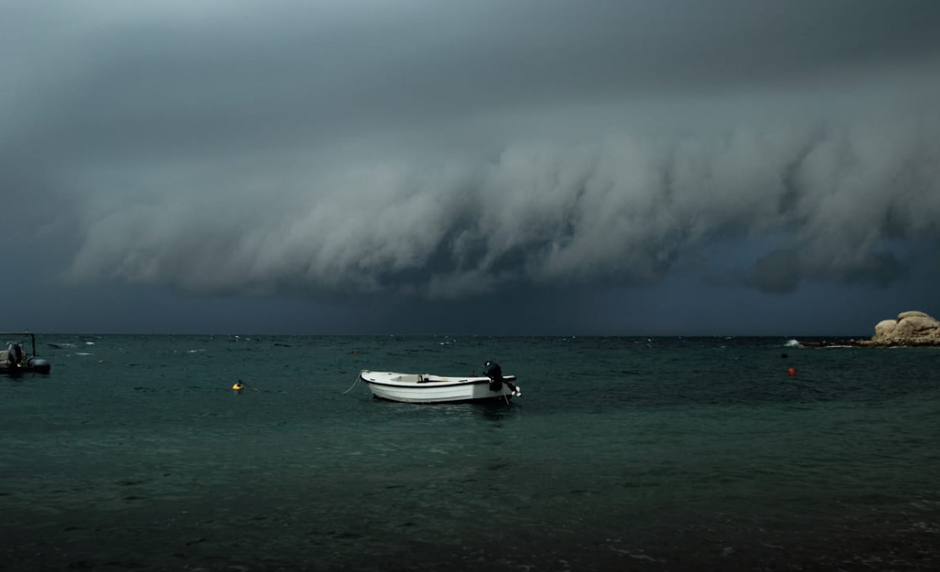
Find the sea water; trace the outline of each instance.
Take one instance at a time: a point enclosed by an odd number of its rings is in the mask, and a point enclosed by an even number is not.
[[[940,570],[940,351],[933,349],[802,348],[785,338],[622,338],[418,336],[354,337],[224,336],[56,336],[40,336],[38,353],[52,362],[52,374],[0,378],[0,571],[75,570],[382,570],[577,571],[610,570]],[[485,360],[496,360],[524,391],[513,403],[416,405],[379,401],[356,379],[362,369],[457,375],[480,374]],[[240,393],[230,389],[239,378],[248,384]]]

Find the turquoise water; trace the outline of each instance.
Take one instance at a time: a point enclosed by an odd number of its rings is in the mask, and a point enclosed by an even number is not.
[[[579,338],[186,336],[40,336],[38,353],[52,362],[52,374],[0,379],[0,570],[528,570],[940,570],[940,349],[786,348],[787,338]],[[364,384],[353,385],[361,368],[461,375],[480,372],[487,358],[501,363],[504,373],[517,375],[524,394],[511,404],[407,405],[374,400]],[[239,377],[250,385],[242,394],[229,389]]]

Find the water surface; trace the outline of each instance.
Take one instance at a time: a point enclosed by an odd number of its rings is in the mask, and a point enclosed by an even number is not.
[[[785,338],[589,338],[186,336],[41,336],[39,352],[53,363],[52,374],[0,379],[0,570],[530,570],[940,570],[940,377],[936,373],[940,352],[930,349],[792,348]],[[460,375],[478,373],[489,358],[517,377],[525,395],[510,404],[408,405],[373,400],[366,386],[354,384],[360,369]],[[236,394],[230,386],[241,377],[250,389]]]

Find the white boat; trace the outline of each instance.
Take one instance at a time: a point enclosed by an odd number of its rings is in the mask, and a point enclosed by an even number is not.
[[[367,383],[374,397],[392,401],[412,403],[449,403],[497,399],[509,401],[513,396],[521,396],[521,391],[513,382],[517,377],[497,375],[493,378],[486,376],[451,377],[428,374],[415,374],[362,370],[359,380]]]

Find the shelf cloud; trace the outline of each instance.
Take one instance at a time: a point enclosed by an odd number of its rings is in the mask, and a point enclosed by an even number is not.
[[[65,282],[139,284],[201,294],[396,293],[440,299],[462,298],[517,287],[653,283],[680,266],[716,283],[737,283],[769,293],[791,293],[807,280],[888,285],[918,263],[917,252],[940,241],[940,39],[940,7],[934,2],[678,2],[267,2],[173,2],[150,6],[61,2],[0,7],[0,72],[9,88],[0,93],[0,183],[6,203],[26,194],[34,204],[58,204],[55,213],[27,212],[7,229],[34,229],[37,249],[57,252],[53,269]],[[757,251],[730,257],[718,244],[759,244]]]

